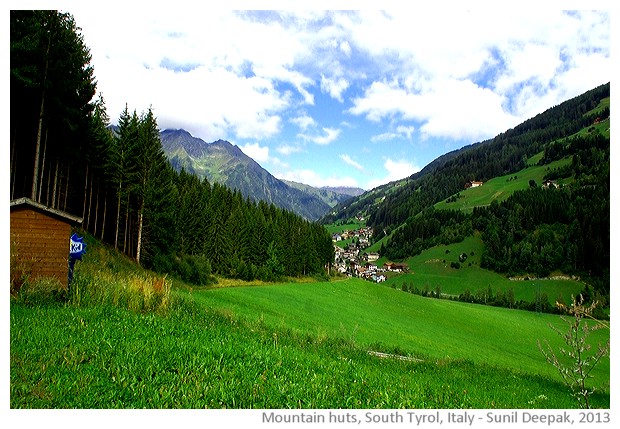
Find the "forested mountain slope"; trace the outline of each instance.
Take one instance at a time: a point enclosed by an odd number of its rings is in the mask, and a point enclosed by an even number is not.
[[[610,84],[606,84],[550,109],[490,140],[472,145],[438,158],[423,170],[407,179],[371,191],[330,216],[331,220],[348,217],[361,211],[367,211],[369,225],[373,227],[375,242],[389,235],[381,248],[381,254],[392,259],[402,259],[438,244],[458,241],[475,232],[481,233],[486,246],[481,265],[502,273],[544,276],[555,270],[582,276],[603,290],[609,290],[610,200],[609,173],[610,164],[609,103]],[[484,182],[495,177],[516,174],[526,167],[532,158],[544,169],[554,161],[563,160],[561,169],[550,169],[544,176],[545,180],[553,181],[562,178],[563,186],[551,181],[543,188],[543,183],[532,182],[528,188],[517,191],[501,203],[494,200],[490,206],[475,208],[469,213],[452,210],[437,210],[432,206],[457,194],[470,181]]]
[[[211,143],[207,143],[184,130],[176,130],[169,129],[161,131],[160,136],[164,152],[176,170],[182,169],[199,177],[208,179],[212,183],[216,182],[241,192],[244,197],[248,197],[255,201],[263,201],[293,212],[309,220],[316,220],[329,210],[330,206],[322,199],[310,192],[291,186],[273,176],[239,148],[227,141],[219,140]]]

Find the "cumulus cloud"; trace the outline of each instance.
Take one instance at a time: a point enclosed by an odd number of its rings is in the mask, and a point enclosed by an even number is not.
[[[298,126],[300,129],[305,130],[308,128],[316,125],[316,121],[311,117],[306,114],[302,114],[304,115],[297,116],[291,119],[290,118],[290,122]]]
[[[262,146],[258,143],[247,143],[239,147],[243,152],[250,157],[260,164],[268,163],[275,166],[287,168],[289,167],[287,163],[282,162],[279,158],[271,156],[270,153],[269,147],[265,146]]]
[[[336,176],[334,175],[324,176],[313,170],[307,169],[298,169],[274,174],[277,178],[306,184],[316,187],[332,186],[332,187],[336,186],[359,187],[357,180],[355,178],[348,176]]]
[[[307,134],[298,134],[298,137],[306,141],[309,141],[319,145],[327,145],[334,141],[340,136],[341,130],[327,127],[322,127],[322,134],[317,134],[313,135]]]
[[[291,29],[276,22],[262,22],[225,9],[210,10],[208,14],[195,14],[166,9],[163,20],[163,10],[155,7],[139,13],[140,19],[132,19],[131,6],[120,16],[111,8],[93,13],[93,7],[84,8],[76,7],[73,12],[85,35],[85,41],[91,50],[100,90],[106,100],[109,113],[114,122],[126,104],[140,111],[152,106],[162,121],[181,121],[194,133],[207,140],[232,136],[239,138],[269,138],[281,132],[281,113],[295,103],[314,104],[314,96],[309,89],[314,83],[313,79],[294,67],[297,58],[308,55],[308,46],[299,36],[291,37]],[[110,32],[99,26],[99,22],[112,22],[124,31]],[[290,85],[296,92],[284,90],[278,86],[283,83]],[[264,49],[265,46],[277,46],[277,49]]]
[[[290,155],[294,153],[302,152],[303,150],[302,146],[296,145],[285,144],[278,146],[276,149],[277,152],[283,155]]]
[[[368,182],[366,189],[372,189],[387,183],[405,178],[421,170],[420,168],[405,160],[401,160],[395,161],[388,157],[383,164],[386,174],[378,179],[373,179]]]
[[[70,8],[91,52],[98,85],[113,123],[126,105],[141,112],[152,106],[161,128],[183,128],[208,142],[221,138],[241,141],[243,149],[273,165],[281,161],[272,152],[285,156],[310,149],[312,143],[325,146],[337,141],[339,148],[321,152],[321,168],[340,166],[347,161],[337,154],[359,150],[364,141],[386,142],[395,147],[416,139],[462,141],[469,143],[493,136],[554,105],[611,80],[610,12],[605,10],[565,12],[543,8],[532,14],[531,8],[515,7],[508,13],[491,8],[449,8],[438,13],[429,10],[395,11],[264,10],[236,11],[213,7],[207,14],[195,13],[189,8],[144,8],[140,5],[123,4],[123,14],[114,7],[96,9],[82,1]],[[387,172],[381,180],[393,180],[392,171],[413,171],[417,166],[392,160],[387,161],[364,159],[367,175],[373,164]],[[305,173],[311,180],[320,181],[322,176]],[[315,147],[312,156],[319,161],[319,148]],[[333,124],[347,129],[346,137]],[[317,104],[329,100],[328,108]]]
[[[327,93],[333,98],[343,103],[342,93],[349,87],[349,83],[346,79],[342,78],[343,77],[330,79],[321,74],[321,79],[320,86],[322,91]]]
[[[347,57],[351,55],[351,47],[348,41],[344,40],[339,44],[339,48],[342,53]]]
[[[422,123],[421,130],[423,137],[436,137],[473,140],[488,137],[503,131],[516,123],[517,119],[504,111],[502,104],[505,99],[486,88],[482,88],[469,80],[447,79],[430,85],[419,91],[414,90],[397,81],[385,82],[374,82],[366,91],[363,97],[355,98],[349,112],[355,115],[364,115],[369,121],[378,122],[386,118],[418,121]],[[413,130],[403,126],[399,131],[375,136],[375,141],[394,139],[402,133],[410,137]]]
[[[252,158],[258,162],[266,162],[270,159],[269,152],[269,147],[265,146],[261,146],[257,143],[253,143],[251,144],[249,143],[239,147],[244,153]]]
[[[456,10],[436,15],[441,22],[426,14],[393,14],[370,11],[342,18],[343,26],[350,30],[352,43],[377,58],[385,58],[387,73],[369,84],[362,95],[354,98],[349,113],[362,116],[373,122],[408,119],[417,121],[424,137],[480,139],[490,137],[562,101],[608,81],[610,67],[609,42],[609,16],[605,11],[532,14],[526,10],[499,15],[483,10],[465,11]],[[450,29],[449,35],[431,40],[427,37],[437,25]],[[380,140],[395,138],[394,132],[375,137]]]
[[[349,155],[346,154],[342,154],[338,156],[347,164],[353,167],[358,170],[358,171],[363,172],[365,171],[364,167],[359,163],[352,159]]]
[[[378,134],[371,137],[371,142],[377,142],[388,141],[398,139],[405,139],[410,140],[415,130],[415,127],[409,126],[400,125],[396,127],[395,131]]]

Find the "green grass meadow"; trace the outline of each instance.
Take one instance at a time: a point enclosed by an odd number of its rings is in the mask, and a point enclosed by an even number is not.
[[[10,408],[85,408],[89,409],[142,408],[416,408],[439,409],[470,408],[577,408],[577,403],[538,349],[537,340],[548,340],[553,347],[561,346],[561,338],[548,325],[563,327],[563,322],[556,316],[416,296],[382,285],[354,279],[321,282],[291,281],[287,283],[237,287],[191,288],[118,261],[109,251],[90,242],[87,257],[77,265],[74,289],[67,302],[34,294],[10,299]],[[610,408],[608,358],[596,366],[591,384],[602,389],[591,398],[595,407]],[[592,338],[593,344],[608,340],[609,330],[597,330]],[[387,353],[391,357],[380,357],[369,352]]]
[[[528,160],[529,166],[516,173],[494,178],[487,181],[481,186],[460,191],[460,197],[453,202],[442,201],[434,205],[436,209],[446,209],[461,210],[468,213],[472,212],[474,207],[482,207],[490,205],[492,201],[502,202],[511,196],[515,191],[530,188],[529,180],[534,180],[539,187],[543,182],[543,178],[548,171],[559,168],[571,163],[571,159],[567,158],[555,161],[543,166],[535,165],[543,154],[541,153]],[[571,178],[558,181],[559,185],[571,180]]]
[[[560,275],[555,278],[545,279],[516,279],[512,280],[495,272],[480,268],[480,259],[484,246],[479,236],[470,236],[461,242],[448,245],[439,245],[424,251],[406,261],[409,267],[408,273],[390,277],[385,285],[400,288],[404,282],[420,289],[426,288],[433,292],[438,286],[442,294],[457,296],[468,290],[472,294],[490,287],[494,295],[500,292],[505,293],[512,288],[516,301],[534,302],[538,291],[542,294],[546,294],[550,305],[554,305],[556,301],[570,304],[571,296],[575,296],[583,290],[584,284],[574,279],[564,278]],[[465,262],[460,263],[460,269],[451,268],[451,262],[459,262],[459,255],[464,253],[468,256]]]
[[[341,338],[362,348],[380,351],[398,350],[398,353],[433,361],[458,359],[554,378],[555,369],[547,365],[537,346],[537,340],[556,340],[549,324],[561,327],[558,316],[422,297],[358,279],[320,283],[289,284],[244,288],[223,288],[194,292],[194,299],[206,306],[279,328],[293,329],[298,332],[319,337]],[[608,378],[609,368],[601,365],[596,381],[603,382]],[[602,341],[604,334],[599,330],[597,339]]]

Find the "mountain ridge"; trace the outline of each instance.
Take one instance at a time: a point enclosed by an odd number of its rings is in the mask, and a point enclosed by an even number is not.
[[[264,201],[290,211],[312,221],[316,220],[326,213],[334,204],[330,205],[313,193],[294,187],[275,177],[253,159],[247,155],[237,146],[225,140],[219,140],[209,143],[182,129],[166,129],[160,132],[160,138],[163,150],[174,169],[178,171],[182,169],[201,178],[205,178],[212,182],[217,182],[239,191],[243,196],[258,201]]]
[[[395,228],[424,209],[458,192],[466,182],[488,179],[521,170],[525,165],[525,160],[543,149],[546,144],[558,138],[565,137],[590,124],[598,115],[589,113],[601,98],[609,97],[610,83],[606,83],[548,109],[490,139],[470,144],[444,154],[429,163],[421,170],[408,177],[379,186],[347,202],[334,207],[319,222],[327,224],[363,213],[369,218],[369,225],[379,232],[388,227]]]

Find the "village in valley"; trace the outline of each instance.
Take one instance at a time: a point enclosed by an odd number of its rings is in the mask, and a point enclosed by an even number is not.
[[[373,232],[372,228],[367,226],[362,226],[356,229],[346,230],[332,234],[332,238],[334,245],[335,257],[334,266],[339,273],[351,277],[357,277],[379,283],[386,280],[388,272],[395,273],[399,273],[408,271],[408,265],[401,263],[385,262],[381,266],[377,263],[380,257],[378,252],[369,252],[365,250],[370,247],[370,243]]]

